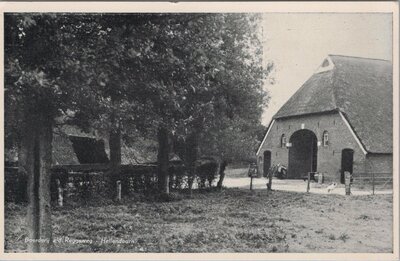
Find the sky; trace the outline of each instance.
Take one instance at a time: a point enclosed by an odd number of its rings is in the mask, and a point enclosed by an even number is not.
[[[364,14],[355,13],[351,14],[329,13],[321,14],[301,13],[297,14],[289,13],[265,13],[263,17],[263,29],[264,61],[273,61],[275,68],[271,75],[274,79],[274,84],[268,83],[263,87],[269,91],[271,98],[268,107],[263,110],[262,123],[268,125],[272,117],[279,109],[301,86],[318,68],[328,54],[332,54],[392,60],[392,18],[391,14],[376,13]]]

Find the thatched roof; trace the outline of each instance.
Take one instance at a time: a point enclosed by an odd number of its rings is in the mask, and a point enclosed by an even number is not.
[[[105,163],[109,162],[110,154],[109,150],[108,137],[95,131],[88,133],[84,132],[78,128],[70,125],[65,125],[54,129],[52,149],[52,165],[72,165],[92,163]],[[125,165],[129,165],[153,163],[157,161],[157,146],[156,142],[142,137],[137,137],[134,142],[128,144],[122,141],[121,148],[121,164]],[[8,164],[14,163],[18,161],[18,150],[16,146],[9,148],[5,148],[5,162]],[[175,157],[173,161],[178,159]]]
[[[53,165],[60,165],[81,164],[90,163],[107,163],[110,157],[108,137],[95,132],[89,133],[85,133],[75,126],[65,125],[63,127],[56,130],[53,139]],[[121,164],[132,164],[147,163],[156,161],[156,147],[152,141],[141,138],[137,138],[137,140],[131,144],[122,143],[121,148]]]
[[[287,101],[273,117],[275,119],[297,116],[308,114],[338,111],[342,112],[350,124],[353,130],[367,151],[373,153],[392,153],[392,119],[393,115],[392,108],[392,65],[390,61],[383,60],[333,55],[329,55],[320,68],[311,78],[307,80],[299,90]]]
[[[131,144],[127,144],[122,141],[121,152],[121,164],[133,164],[152,163],[157,161],[157,146],[156,142],[142,138],[138,138]],[[106,151],[109,156],[109,150],[107,147]]]

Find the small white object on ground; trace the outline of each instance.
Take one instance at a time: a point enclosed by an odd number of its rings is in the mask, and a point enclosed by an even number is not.
[[[337,183],[331,183],[327,188],[328,193],[329,193],[335,189],[337,185]]]

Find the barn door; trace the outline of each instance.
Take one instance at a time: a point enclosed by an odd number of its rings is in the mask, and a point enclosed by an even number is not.
[[[291,147],[289,148],[288,171],[288,178],[296,179],[297,178],[301,178],[307,175],[308,172],[316,172],[317,170],[318,141],[315,133],[311,131],[306,129],[302,129],[295,132],[291,135],[289,142],[291,143]]]
[[[342,150],[341,167],[341,174],[340,181],[343,185],[345,182],[345,177],[344,172],[349,171],[347,172],[353,173],[353,160],[354,150],[350,149],[344,149]]]
[[[271,151],[264,151],[264,163],[263,172],[264,176],[267,175],[268,171],[271,166]]]

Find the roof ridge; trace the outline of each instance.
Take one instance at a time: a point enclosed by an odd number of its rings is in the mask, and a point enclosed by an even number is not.
[[[282,116],[275,117],[278,115],[283,107],[284,107],[288,104],[293,100],[295,100],[296,97],[295,96],[302,92],[302,90],[306,88],[307,87],[306,84],[313,79],[312,78],[312,77],[318,74],[328,73],[336,69],[335,66],[332,70],[319,72],[315,71],[316,72],[312,73],[310,77],[303,82],[297,90],[291,96],[278,110],[273,116],[272,119],[278,119],[282,117]],[[335,109],[339,109],[338,108],[336,101],[336,97],[334,97],[333,100]],[[332,74],[332,79],[334,82],[334,78]],[[332,60],[332,64],[334,64],[333,62]],[[329,111],[331,111],[330,109]],[[283,117],[285,117],[284,115]]]
[[[337,90],[336,79],[335,75],[337,72],[337,68],[335,65],[334,68],[332,71],[332,88],[332,100],[335,108],[339,110],[340,110],[339,106],[337,102]],[[333,61],[332,62],[333,64]]]
[[[352,58],[361,59],[372,60],[376,60],[388,62],[390,62],[392,61],[384,59],[378,58],[371,58],[367,57],[353,56],[348,55],[332,54],[328,54],[328,56],[336,56],[343,57]]]

